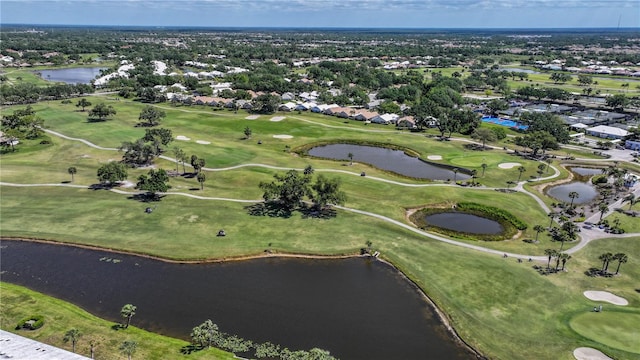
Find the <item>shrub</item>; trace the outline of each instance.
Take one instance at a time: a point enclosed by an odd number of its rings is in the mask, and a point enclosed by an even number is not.
[[[30,330],[34,330],[38,329],[44,325],[44,317],[41,315],[35,315],[33,316],[27,317],[22,319],[17,325],[15,329],[17,330],[24,329]]]
[[[603,175],[597,175],[592,178],[592,183],[595,185],[607,183],[608,179],[606,175],[602,174]]]

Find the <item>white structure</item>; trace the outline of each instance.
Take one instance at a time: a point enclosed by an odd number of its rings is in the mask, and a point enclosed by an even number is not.
[[[166,73],[167,66],[165,62],[153,60],[152,63],[154,67],[153,75],[165,75]]]
[[[297,105],[298,104],[296,104],[292,102],[287,102],[287,103],[280,105],[278,109],[282,111],[291,111],[295,109]]]
[[[128,71],[133,69],[136,67],[132,64],[129,64],[124,60],[121,65],[116,72],[103,76],[95,80],[94,83],[95,86],[103,86],[107,84],[111,80],[118,77],[128,78],[129,76]]]
[[[33,340],[2,330],[0,330],[0,358],[5,359],[10,359],[49,360],[53,359],[60,360],[84,360],[89,358],[46,344]]]
[[[619,128],[601,125],[586,129],[586,133],[589,135],[596,136],[602,138],[615,139],[619,139],[623,138],[628,135],[628,131]]]
[[[397,114],[393,114],[387,113],[386,114],[378,115],[371,119],[372,124],[373,123],[384,124],[395,124],[399,117]]]

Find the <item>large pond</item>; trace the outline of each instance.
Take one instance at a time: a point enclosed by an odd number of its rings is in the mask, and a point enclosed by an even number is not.
[[[574,192],[578,193],[578,197],[573,200],[573,204],[582,204],[590,202],[595,199],[598,194],[597,189],[592,185],[588,183],[582,182],[571,182],[571,183],[554,186],[550,188],[547,192],[548,195],[564,202],[570,203],[572,200],[569,196],[570,192]]]
[[[444,212],[425,216],[424,220],[427,224],[446,229],[473,234],[492,235],[503,233],[504,229],[500,223],[483,217],[471,214],[459,212]]]
[[[132,324],[152,331],[187,340],[191,329],[207,319],[212,319],[223,331],[259,342],[270,341],[292,349],[324,348],[341,359],[470,359],[475,357],[456,343],[417,289],[396,270],[382,262],[360,258],[325,260],[270,258],[225,263],[191,264],[169,263],[141,257],[60,245],[2,240],[2,280],[27,287],[75,304],[103,318],[118,321],[120,308],[128,302],[138,307]]]
[[[57,69],[39,70],[38,72],[43,79],[58,82],[63,82],[69,84],[88,84],[99,75],[101,70],[106,68],[100,67],[88,67],[84,68],[73,68]]]
[[[402,175],[415,178],[437,180],[462,180],[470,178],[470,175],[459,172],[456,175],[452,170],[427,163],[417,158],[406,155],[403,151],[371,146],[347,144],[331,144],[322,146],[315,147],[309,150],[308,154],[312,156],[332,159],[337,160],[349,160],[348,153],[353,154],[353,161],[370,164],[378,168],[396,173]]]
[[[593,175],[602,174],[602,169],[598,168],[594,168],[576,167],[571,167],[570,170],[575,173],[582,176],[589,176]]]

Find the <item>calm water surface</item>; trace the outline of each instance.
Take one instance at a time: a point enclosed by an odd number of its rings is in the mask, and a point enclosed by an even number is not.
[[[378,168],[406,176],[423,179],[442,180],[451,180],[455,179],[459,180],[470,179],[469,175],[458,172],[456,176],[454,172],[446,168],[432,165],[413,157],[407,155],[402,151],[370,146],[347,144],[332,144],[328,145],[315,147],[309,150],[308,154],[312,156],[332,159],[337,160],[349,160],[348,155],[349,153],[353,154],[353,161],[370,164]]]
[[[594,186],[588,183],[582,182],[572,182],[567,184],[559,185],[551,187],[547,192],[548,195],[553,197],[564,202],[571,202],[571,198],[569,197],[569,193],[573,192],[577,192],[579,195],[579,197],[575,198],[573,202],[575,204],[582,204],[587,203],[593,200],[598,194],[598,192]]]
[[[575,173],[584,176],[602,174],[602,170],[598,168],[591,168],[577,167],[573,167],[569,169]]]
[[[84,84],[88,84],[100,74],[100,70],[106,69],[102,67],[89,67],[87,68],[73,68],[59,69],[39,70],[40,75],[43,79],[56,82],[64,82],[68,84],[75,84],[79,83]]]
[[[340,359],[472,359],[472,355],[457,345],[414,286],[391,267],[381,262],[357,258],[338,260],[278,259],[273,258],[214,264],[175,264],[129,255],[124,255],[67,246],[3,240],[2,245],[2,280],[28,287],[75,304],[103,318],[118,322],[120,308],[127,303],[135,304],[138,309],[132,324],[152,331],[187,340],[192,328],[210,317],[223,331],[259,342],[270,341],[292,349],[325,348]],[[114,257],[122,262],[105,261]]]
[[[442,228],[457,231],[474,234],[490,234],[488,235],[498,234],[504,231],[504,229],[501,224],[493,220],[482,217],[476,215],[459,212],[445,212],[425,216],[425,220],[428,224]]]

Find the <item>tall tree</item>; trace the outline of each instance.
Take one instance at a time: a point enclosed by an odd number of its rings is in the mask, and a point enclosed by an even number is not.
[[[599,260],[603,261],[603,265],[601,271],[605,273],[606,273],[608,269],[609,263],[613,258],[613,254],[611,253],[604,253],[599,256]]]
[[[561,270],[563,270],[564,272],[565,268],[566,262],[572,258],[569,254],[563,253],[561,253],[560,256],[560,258],[562,262],[562,266]]]
[[[548,257],[547,269],[551,268],[550,267],[550,262],[553,257],[557,256],[557,251],[553,249],[545,249],[544,252]]]
[[[111,161],[101,166],[97,171],[97,176],[99,181],[103,184],[109,184],[113,185],[117,182],[125,180],[127,177],[127,170],[124,164],[115,161]]]
[[[197,181],[200,183],[201,189],[202,190],[203,190],[204,184],[206,180],[206,176],[204,172],[199,172],[196,177],[197,177]]]
[[[623,202],[628,202],[629,204],[629,210],[630,212],[633,206],[638,200],[633,193],[631,193],[626,196],[625,197]]]
[[[137,349],[138,344],[136,341],[130,340],[126,340],[120,345],[119,349],[122,353],[128,357],[128,360],[131,360],[132,355],[134,354]]]
[[[151,169],[147,175],[140,175],[137,182],[136,187],[138,189],[147,191],[147,196],[154,198],[158,192],[162,193],[167,191],[170,187],[168,183],[169,179],[168,175],[164,169],[159,169],[157,170]]]
[[[139,119],[140,121],[139,126],[146,126],[151,127],[159,125],[160,121],[166,117],[166,113],[162,110],[150,105],[146,105],[143,109],[139,115]]]
[[[265,201],[275,201],[281,204],[286,209],[291,210],[299,206],[302,202],[305,196],[309,196],[310,192],[309,185],[310,177],[306,176],[301,176],[296,170],[290,170],[283,175],[277,174],[273,175],[276,181],[269,183],[261,182],[259,185],[264,192],[263,197]]]
[[[76,105],[76,107],[80,107],[82,108],[82,112],[84,112],[86,107],[88,107],[92,105],[86,98],[81,98]]]
[[[623,111],[625,107],[629,104],[630,100],[623,94],[615,94],[617,95],[612,95],[607,97],[606,100],[606,104],[607,106],[613,108],[611,109]]]
[[[94,106],[89,112],[88,118],[89,122],[101,121],[105,121],[111,116],[117,113],[113,106],[104,104],[105,103],[99,103]]]
[[[246,126],[243,133],[244,133],[245,137],[245,139],[250,139],[252,134],[252,130],[247,126]]]
[[[484,177],[486,169],[489,166],[485,163],[483,163],[481,164],[482,172],[482,177]]]
[[[474,139],[481,140],[483,149],[487,147],[485,145],[488,140],[488,142],[492,142],[497,140],[496,134],[490,129],[481,127],[481,128],[476,129],[470,136]]]
[[[546,229],[541,225],[535,225],[533,229],[536,233],[536,236],[535,241],[537,244],[538,240],[539,233],[544,231]]]
[[[180,162],[182,163],[183,167],[183,173],[185,172],[184,165],[184,164],[186,160],[186,153],[180,148],[176,146],[173,149],[173,153],[175,158],[176,164],[176,172],[178,172],[178,167]]]
[[[72,352],[74,352],[75,354],[75,350],[76,344],[81,335],[81,333],[78,329],[74,328],[72,328],[65,333],[63,340],[65,343],[70,342],[71,342],[72,346]]]
[[[72,179],[71,181],[73,182],[74,180],[74,174],[78,173],[77,172],[77,168],[72,166],[68,168],[68,173],[71,175]]]
[[[618,265],[615,274],[618,274],[619,272],[620,267],[622,263],[626,263],[628,261],[628,257],[626,254],[622,253],[616,253],[612,258],[613,260],[617,260],[618,261]]]
[[[345,193],[340,190],[340,180],[336,178],[330,179],[321,174],[317,178],[315,183],[311,187],[314,192],[312,195],[312,200],[317,208],[321,210],[331,204],[336,205],[340,205],[344,204],[346,197]]]
[[[210,348],[213,344],[214,340],[220,336],[218,326],[209,319],[197,326],[192,329],[191,334],[191,340],[194,345],[201,347],[206,347]]]
[[[517,183],[519,183],[522,175],[525,171],[526,173],[526,168],[522,166],[521,166],[517,169],[519,173],[519,174],[518,178]]]
[[[121,312],[121,317],[126,321],[123,325],[124,328],[128,328],[130,324],[132,318],[136,313],[137,307],[131,304],[125,304],[122,308],[120,314]]]
[[[568,194],[568,196],[571,200],[570,205],[571,208],[573,206],[574,200],[580,196],[578,192],[573,191]]]
[[[604,202],[603,202],[601,203],[600,203],[598,208],[600,212],[600,216],[599,221],[602,221],[602,219],[605,213],[609,211],[609,209],[608,205]]]

